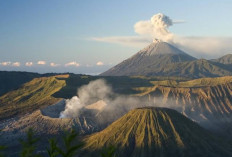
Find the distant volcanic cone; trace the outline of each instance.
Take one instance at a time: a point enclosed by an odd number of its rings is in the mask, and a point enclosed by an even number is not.
[[[160,67],[165,66],[168,64],[181,62],[197,60],[193,57],[184,52],[168,43],[164,42],[160,40],[156,39],[151,44],[134,55],[128,59],[122,62],[105,72],[100,75],[105,76],[119,76],[146,75],[151,75],[157,71]]]

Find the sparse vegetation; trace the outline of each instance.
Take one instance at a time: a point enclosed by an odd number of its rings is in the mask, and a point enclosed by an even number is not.
[[[34,137],[34,133],[32,129],[29,129],[27,133],[27,137],[26,140],[20,139],[20,142],[22,146],[22,151],[21,149],[20,157],[41,157],[41,155],[36,153],[36,143],[37,143],[39,139]]]
[[[73,129],[70,131],[65,131],[65,133],[63,137],[62,136],[63,141],[64,142],[59,145],[56,138],[52,138],[48,140],[49,144],[49,148],[48,146],[46,150],[48,156],[51,157],[73,157],[77,155],[83,146],[83,143],[78,142],[78,133]],[[25,140],[21,139],[19,140],[22,146],[21,151],[19,155],[21,157],[42,157],[42,155],[38,152],[36,143],[40,140],[37,136],[36,138],[35,135],[32,129],[28,129],[27,136]],[[105,148],[101,154],[102,157],[116,157],[115,154],[115,147],[111,146],[106,148]],[[0,146],[0,152],[4,150],[7,146]],[[4,157],[8,156],[2,153],[1,152],[0,157]]]
[[[0,157],[4,157],[3,151],[6,149],[6,146],[0,145]],[[1,133],[1,129],[0,131]],[[0,137],[1,139],[1,135]]]
[[[57,143],[56,139],[52,138],[53,139],[49,139],[49,147],[45,149],[47,149],[48,156],[51,157],[56,157],[60,154],[59,153],[57,150]]]
[[[77,152],[83,145],[82,143],[80,144],[75,144],[77,136],[78,136],[77,132],[73,129],[72,128],[71,132],[67,132],[66,130],[65,135],[64,137],[63,135],[64,149],[61,149],[63,148],[57,146],[57,145],[55,146],[55,150],[63,157],[73,157]],[[51,142],[52,145],[50,147],[54,146],[54,144],[56,144]]]
[[[116,157],[115,153],[116,149],[114,146],[110,146],[104,149],[103,150],[101,154],[102,157]]]

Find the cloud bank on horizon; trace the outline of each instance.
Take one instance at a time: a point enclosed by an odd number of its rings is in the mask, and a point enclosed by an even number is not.
[[[4,61],[0,61],[0,71],[24,71],[42,73],[40,74],[49,73],[72,73],[81,74],[94,75],[98,75],[104,71],[105,71],[113,66],[113,64],[100,61],[87,64],[82,64],[76,61],[74,61],[63,63],[50,62],[46,61],[40,62],[40,64],[38,64],[39,61],[33,61],[35,62],[30,61],[24,62]],[[42,63],[47,63],[45,64],[41,64]]]
[[[73,61],[63,64],[65,65],[54,63],[55,62],[50,62],[50,64],[47,64],[46,61],[40,61],[36,62],[36,64],[32,62],[25,62],[25,64],[21,64],[20,62],[16,62],[7,61],[3,62],[0,62],[1,67],[2,66],[6,66],[4,67],[8,66],[17,67],[24,66],[28,67],[37,66],[46,65],[51,67],[55,67],[62,66],[67,67],[71,66],[76,67],[83,66],[90,67],[94,65],[99,66],[107,65],[109,64],[105,64],[101,61],[99,61],[95,64],[92,64],[82,65],[79,63],[75,61]]]
[[[192,36],[181,36],[173,33],[168,30],[168,28],[175,24],[179,23],[183,23],[185,21],[177,21],[173,20],[169,17],[161,13],[159,13],[152,16],[150,20],[137,21],[134,26],[134,31],[139,35],[135,36],[122,36],[100,37],[92,37],[91,40],[102,42],[114,43],[128,46],[139,47],[144,46],[150,43],[154,39],[159,39],[163,41],[174,45],[179,48],[196,57],[200,57],[213,58],[221,56],[232,52],[232,37],[214,37]]]

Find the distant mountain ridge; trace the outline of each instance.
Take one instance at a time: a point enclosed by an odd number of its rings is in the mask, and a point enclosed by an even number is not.
[[[212,59],[212,61],[224,64],[232,64],[232,54],[229,54],[225,55],[217,59]]]
[[[145,48],[141,50],[137,53],[128,59],[122,62],[105,72],[99,75],[106,76],[180,76],[192,78],[211,77],[225,76],[232,75],[232,71],[230,63],[232,63],[232,55],[227,55],[221,58],[214,60],[197,59],[189,55],[183,51],[175,47],[168,43],[159,40],[155,40],[155,41]]]

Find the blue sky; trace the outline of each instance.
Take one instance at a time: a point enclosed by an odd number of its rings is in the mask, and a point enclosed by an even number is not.
[[[169,31],[180,36],[189,37],[193,36],[200,40],[204,39],[203,43],[207,43],[209,37],[212,37],[214,42],[218,43],[218,38],[223,38],[222,42],[230,43],[232,23],[231,17],[232,13],[232,1],[228,0],[181,0],[177,1],[171,0],[147,0],[120,0],[116,1],[102,0],[92,1],[94,0],[48,0],[19,0],[2,0],[0,3],[0,63],[5,63],[0,65],[0,70],[22,70],[40,72],[69,72],[96,74],[101,72],[129,57],[145,46],[137,44],[127,45],[104,40],[103,43],[92,39],[94,38],[115,37],[129,37],[138,36],[134,30],[135,23],[142,20],[149,20],[154,14],[163,13],[174,20],[181,20],[186,22],[180,24],[176,24],[169,28]],[[204,56],[213,58],[230,52],[231,48],[228,43],[226,46],[222,45],[218,50],[222,49],[225,51],[215,52],[211,54],[207,52],[200,54],[201,50],[189,49],[191,55],[198,57]],[[45,61],[46,65],[37,65],[38,61]],[[25,62],[33,62],[32,66],[25,66]],[[76,64],[67,65],[71,62],[76,62]],[[207,42],[204,38],[207,37]]]

